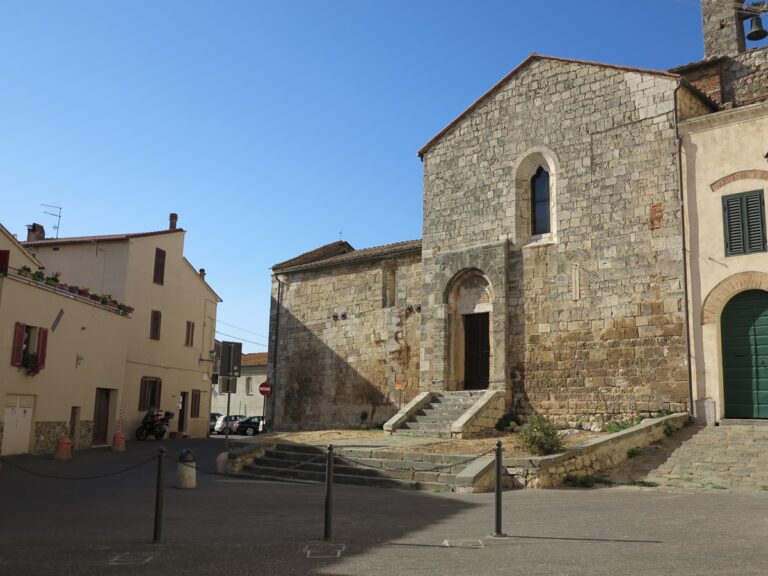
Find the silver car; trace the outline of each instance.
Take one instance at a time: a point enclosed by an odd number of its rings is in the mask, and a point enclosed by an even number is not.
[[[214,432],[220,434],[226,434],[226,429],[229,428],[229,433],[232,434],[233,432],[233,424],[237,422],[246,418],[246,415],[235,415],[223,416],[223,415],[218,418],[214,427]]]

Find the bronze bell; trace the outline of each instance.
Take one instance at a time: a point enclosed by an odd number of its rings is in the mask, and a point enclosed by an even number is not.
[[[767,37],[768,37],[768,32],[764,29],[760,15],[756,15],[751,18],[751,23],[750,30],[746,36],[748,40],[753,41],[759,41]]]

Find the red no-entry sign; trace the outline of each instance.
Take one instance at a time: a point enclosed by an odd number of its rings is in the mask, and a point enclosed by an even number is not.
[[[259,392],[264,396],[268,396],[271,392],[272,388],[271,384],[268,381],[262,382],[259,387]]]

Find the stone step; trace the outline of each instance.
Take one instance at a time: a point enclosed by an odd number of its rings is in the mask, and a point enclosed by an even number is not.
[[[413,430],[418,430],[442,432],[450,432],[450,422],[424,422],[420,420],[416,421],[409,421],[403,424],[404,429]]]
[[[361,476],[373,478],[390,478],[400,480],[428,482],[441,482],[451,485],[455,482],[455,475],[466,466],[455,466],[447,467],[443,470],[434,470],[434,468],[444,468],[433,464],[398,461],[391,461],[382,465],[376,461],[371,461],[371,467],[349,464],[351,463],[334,463],[334,474],[345,476]],[[245,468],[267,468],[289,472],[296,470],[324,475],[326,470],[326,462],[308,463],[299,462],[293,463],[285,460],[261,458]]]
[[[430,437],[437,438],[450,438],[451,436],[450,431],[437,432],[431,431],[418,430],[399,428],[392,431],[396,435],[409,436]]]
[[[334,472],[334,483],[350,484],[380,487],[425,490],[436,492],[448,492],[452,490],[452,485],[445,482],[437,482],[414,480],[405,480],[387,477],[353,475]],[[247,465],[239,475],[263,479],[278,480],[300,480],[318,482],[325,482],[325,471],[309,471],[297,469],[273,468],[269,466]]]

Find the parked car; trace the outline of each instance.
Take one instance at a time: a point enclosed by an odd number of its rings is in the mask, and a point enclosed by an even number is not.
[[[244,415],[232,415],[228,416],[220,416],[217,421],[214,427],[214,431],[219,434],[226,434],[226,428],[229,428],[231,435],[232,431],[232,427],[235,422],[245,419],[247,417]]]
[[[211,414],[210,412],[210,434],[214,434],[215,432],[215,425],[218,420],[222,415],[221,413],[212,412]]]
[[[232,427],[233,433],[237,434],[250,436],[261,433],[263,430],[265,421],[263,416],[253,416],[234,423]]]

